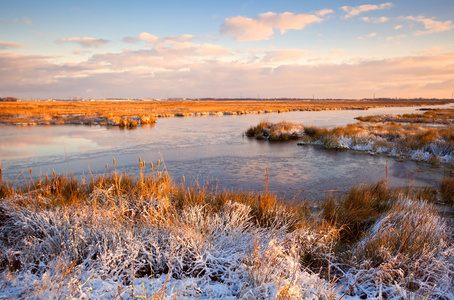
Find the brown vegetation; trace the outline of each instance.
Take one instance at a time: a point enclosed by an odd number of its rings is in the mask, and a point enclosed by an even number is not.
[[[291,139],[301,139],[300,144],[316,144],[332,149],[347,149],[365,151],[374,154],[379,153],[404,158],[409,158],[419,161],[425,161],[438,166],[441,162],[454,165],[454,128],[450,126],[434,128],[412,124],[402,124],[396,123],[376,124],[358,123],[332,129],[301,125],[284,122],[274,124],[263,120],[259,125],[250,127],[245,133],[249,137],[274,141],[285,141]]]
[[[202,115],[238,115],[252,113],[266,113],[275,112],[337,110],[348,109],[365,109],[379,107],[412,106],[444,104],[449,102],[438,100],[428,100],[400,101],[396,100],[364,101],[347,100],[343,101],[315,101],[287,100],[265,101],[261,100],[235,101],[208,100],[200,101],[115,101],[105,100],[103,101],[36,101],[0,102],[0,123],[7,124],[41,124],[45,125],[62,124],[86,124],[119,125],[119,120],[133,119],[139,124],[154,122],[155,117],[164,117]]]
[[[422,114],[414,114],[392,115],[384,115],[362,116],[356,118],[356,119],[363,122],[371,122],[375,123],[382,122],[389,122],[412,123],[422,123],[445,124],[452,124],[454,120],[454,109],[436,109],[432,110],[429,110]]]

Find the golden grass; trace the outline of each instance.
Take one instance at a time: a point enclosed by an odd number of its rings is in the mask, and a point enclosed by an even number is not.
[[[285,121],[277,123],[271,123],[265,120],[263,120],[256,126],[251,127],[245,132],[246,136],[251,137],[258,139],[266,139],[270,141],[287,141],[297,139],[301,136],[302,125],[298,125],[291,123]]]
[[[448,124],[452,124],[454,120],[454,109],[436,109],[432,110],[429,110],[422,114],[414,114],[392,115],[380,115],[366,116],[362,116],[355,118],[363,122],[371,122],[375,123],[380,122],[393,122],[416,123],[427,123]]]
[[[444,104],[449,102],[440,100],[420,101],[392,101],[388,100],[378,101],[306,101],[294,100],[258,101],[253,100],[243,101],[142,101],[106,101],[32,101],[10,102],[0,102],[0,123],[13,124],[25,123],[30,124],[63,124],[74,123],[79,124],[92,123],[95,117],[111,120],[120,119],[115,122],[133,117],[137,118],[141,124],[153,122],[155,117],[181,116],[215,114],[236,114],[295,111],[295,110],[312,111],[347,109],[365,109],[379,107],[414,106]]]
[[[355,186],[347,194],[336,199],[332,196],[328,196],[325,200],[322,213],[323,218],[333,226],[339,228],[342,240],[357,241],[362,235],[376,220],[380,216],[390,208],[390,202],[395,196],[385,180],[383,180],[375,184]]]

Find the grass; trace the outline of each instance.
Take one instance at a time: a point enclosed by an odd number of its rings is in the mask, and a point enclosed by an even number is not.
[[[246,132],[246,136],[261,139],[266,139],[272,141],[283,141],[291,139],[300,139],[302,144],[318,144],[330,149],[347,149],[365,151],[372,153],[382,153],[401,158],[408,158],[419,161],[425,161],[435,165],[440,165],[441,163],[454,164],[454,128],[450,126],[433,128],[411,124],[390,123],[384,124],[374,124],[358,123],[340,127],[336,127],[331,129],[287,123],[280,123],[274,124],[263,120],[259,125],[250,127]]]
[[[391,100],[371,101],[354,101],[350,100],[340,101],[329,101],[263,100],[233,101],[229,100],[215,101],[210,100],[198,101],[193,100],[181,101],[115,101],[106,100],[102,101],[34,101],[0,102],[0,123],[7,124],[31,124],[35,125],[74,124],[97,124],[109,126],[124,126],[124,128],[134,128],[130,121],[137,122],[136,125],[154,123],[156,118],[161,117],[201,115],[239,115],[253,113],[300,111],[311,111],[349,109],[364,109],[388,106],[399,106],[432,105],[450,103],[442,100],[424,100],[402,101]]]
[[[454,179],[453,177],[445,176],[442,181],[440,186],[441,198],[442,202],[443,202],[454,207]]]
[[[357,241],[370,227],[377,219],[380,216],[389,209],[391,203],[395,197],[388,187],[386,180],[383,180],[375,184],[367,185],[362,185],[354,187],[345,195],[337,199],[329,195],[324,204],[322,214],[323,218],[333,226],[340,230],[341,238],[345,240]]]
[[[453,294],[452,284],[446,284],[453,275],[451,229],[438,214],[433,204],[427,202],[426,197],[449,192],[445,182],[438,191],[406,192],[390,189],[385,181],[354,187],[346,194],[337,198],[328,196],[319,215],[306,204],[288,203],[267,192],[219,191],[196,185],[175,184],[162,167],[140,161],[141,176],[137,178],[117,172],[84,180],[54,174],[20,187],[13,187],[4,182],[0,187],[0,271],[1,297],[18,298],[105,298],[150,297],[154,299],[193,298],[205,299],[234,297],[245,298],[317,298],[322,299],[375,297],[384,292],[390,297],[433,295],[440,293]]]
[[[247,137],[253,137],[257,139],[265,139],[271,141],[286,141],[298,139],[300,137],[300,133],[302,126],[293,124],[288,122],[280,122],[275,124],[267,121],[261,121],[258,125],[250,128],[245,132]]]
[[[422,123],[445,124],[452,124],[454,119],[454,109],[436,109],[432,110],[429,110],[422,114],[414,114],[392,115],[382,115],[364,116],[356,117],[357,120],[364,122],[370,122],[374,123],[383,122],[388,122],[411,123]]]

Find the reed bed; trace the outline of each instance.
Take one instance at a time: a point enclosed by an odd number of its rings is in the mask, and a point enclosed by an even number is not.
[[[0,124],[37,125],[82,124],[88,125],[95,124],[106,126],[122,126],[126,128],[134,128],[134,121],[137,125],[154,123],[157,117],[175,117],[215,115],[240,115],[252,113],[267,113],[276,112],[280,113],[292,111],[310,111],[356,109],[365,109],[377,107],[414,106],[445,104],[451,102],[440,100],[373,100],[365,101],[343,100],[320,101],[284,100],[250,100],[211,100],[197,101],[193,100],[179,101],[112,101],[108,100],[92,101],[34,101],[0,102]]]
[[[422,123],[439,124],[443,124],[447,125],[449,124],[453,124],[454,118],[454,109],[432,109],[427,111],[422,114],[414,114],[392,115],[382,115],[364,116],[356,117],[357,120],[364,122],[371,122],[375,123],[382,122],[387,122],[410,123]]]
[[[347,195],[326,198],[322,212],[317,213],[305,203],[288,203],[267,192],[255,193],[236,191],[220,191],[197,185],[176,184],[159,163],[147,165],[140,159],[140,176],[136,178],[118,172],[85,180],[55,174],[19,187],[14,187],[4,183],[0,185],[0,287],[0,299],[110,298],[123,299],[237,298],[248,299],[355,299],[367,297],[391,299],[446,296],[453,297],[454,260],[451,227],[439,216],[435,206],[417,194],[389,189],[385,181],[353,188]],[[444,193],[441,187],[436,195]]]
[[[330,129],[313,126],[306,126],[298,124],[280,123],[272,123],[263,120],[259,125],[250,127],[246,132],[246,136],[273,141],[286,140],[290,137],[300,140],[299,145],[311,144],[323,146],[330,149],[347,149],[367,152],[371,154],[383,154],[404,159],[409,159],[428,162],[435,165],[445,164],[454,165],[454,128],[450,126],[433,128],[419,125],[394,123],[384,124],[376,124],[358,123]]]

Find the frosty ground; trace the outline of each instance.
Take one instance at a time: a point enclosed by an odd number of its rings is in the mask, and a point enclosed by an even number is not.
[[[176,185],[167,174],[153,165],[140,161],[141,178],[116,173],[91,179],[87,182],[64,176],[52,175],[18,189],[3,183],[0,190],[0,239],[1,263],[0,299],[275,299],[402,299],[454,299],[454,265],[453,228],[438,211],[442,195],[452,196],[454,181],[447,178],[444,186],[432,191],[390,190],[385,180],[375,184],[355,187],[347,194],[339,198],[327,197],[321,212],[317,213],[305,203],[298,204],[281,201],[272,194],[209,190],[207,187]],[[451,203],[447,199],[443,205],[450,207]]]

